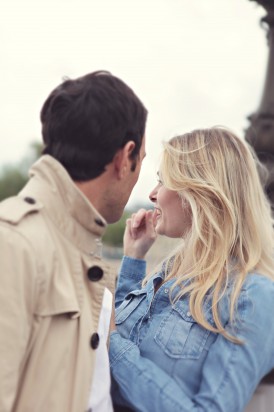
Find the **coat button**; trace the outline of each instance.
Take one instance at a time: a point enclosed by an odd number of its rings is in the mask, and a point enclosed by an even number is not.
[[[92,349],[96,349],[98,348],[100,339],[98,333],[93,333],[90,340],[90,345]]]
[[[96,217],[95,222],[98,226],[104,227],[105,225],[103,221],[101,219],[97,218]]]
[[[34,198],[30,197],[25,197],[24,200],[25,202],[31,204],[35,204],[36,202],[36,200]]]
[[[97,266],[92,266],[92,267],[88,269],[88,273],[87,274],[90,281],[98,281],[103,277],[103,273],[104,273],[101,267]]]

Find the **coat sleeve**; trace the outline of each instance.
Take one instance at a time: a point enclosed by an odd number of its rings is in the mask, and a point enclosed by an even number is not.
[[[172,411],[177,412],[238,412],[243,411],[261,379],[274,365],[274,327],[272,318],[274,309],[274,287],[272,282],[259,281],[246,290],[239,301],[237,310],[241,313],[241,324],[235,329],[227,325],[227,332],[236,334],[242,340],[242,344],[236,344],[219,335],[210,348],[201,373],[201,383],[199,391],[192,397],[188,396],[177,381],[149,359],[143,357],[137,345],[127,339],[122,338],[118,332],[112,332],[110,343],[110,362],[113,377],[119,388],[118,396],[122,396],[136,411],[149,412],[153,410],[160,412]]]
[[[1,412],[11,412],[18,389],[20,374],[24,365],[24,361],[31,332],[33,313],[37,290],[36,286],[37,272],[35,260],[35,255],[27,240],[12,227],[4,224],[0,224],[0,259],[1,257],[0,272],[1,283],[0,292],[0,385],[0,408]]]

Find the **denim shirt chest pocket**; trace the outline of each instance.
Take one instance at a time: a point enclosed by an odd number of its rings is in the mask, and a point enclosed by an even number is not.
[[[118,329],[122,336],[128,338],[132,329],[138,321],[144,315],[145,311],[145,304],[143,310],[140,310],[141,303],[145,300],[146,296],[146,290],[137,290],[129,293],[125,298],[119,307],[115,310],[115,322],[118,328]]]
[[[199,359],[199,358],[206,346],[207,340],[211,332],[198,324],[191,315],[189,309],[188,300],[178,300],[172,307],[169,312],[160,323],[159,328],[154,338],[156,342],[169,357],[180,359]],[[206,313],[205,317],[210,324],[214,324],[211,312],[206,307]]]

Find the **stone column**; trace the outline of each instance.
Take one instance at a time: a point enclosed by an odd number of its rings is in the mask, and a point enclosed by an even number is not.
[[[272,211],[274,216],[274,0],[250,0],[255,1],[264,7],[267,13],[267,16],[263,17],[261,23],[267,30],[267,38],[269,49],[268,63],[267,68],[265,82],[261,102],[256,112],[249,116],[250,125],[246,131],[246,139],[254,148],[259,158],[266,166],[269,172],[269,175],[265,182],[266,190],[272,205]],[[265,384],[274,384],[274,369],[261,382]]]
[[[249,116],[250,125],[246,132],[246,138],[253,146],[258,154],[263,153],[267,153],[274,156],[274,0],[255,0],[266,8],[267,14],[262,20],[262,24],[266,25],[267,29],[267,37],[269,48],[269,53],[268,64],[264,88],[261,102],[257,111]]]

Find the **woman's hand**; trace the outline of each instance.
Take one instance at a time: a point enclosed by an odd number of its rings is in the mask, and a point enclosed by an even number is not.
[[[124,254],[127,256],[140,259],[144,259],[146,254],[156,239],[157,236],[155,230],[155,219],[156,215],[154,211],[150,210],[140,209],[137,213],[133,214],[126,222],[126,229],[124,235]]]

